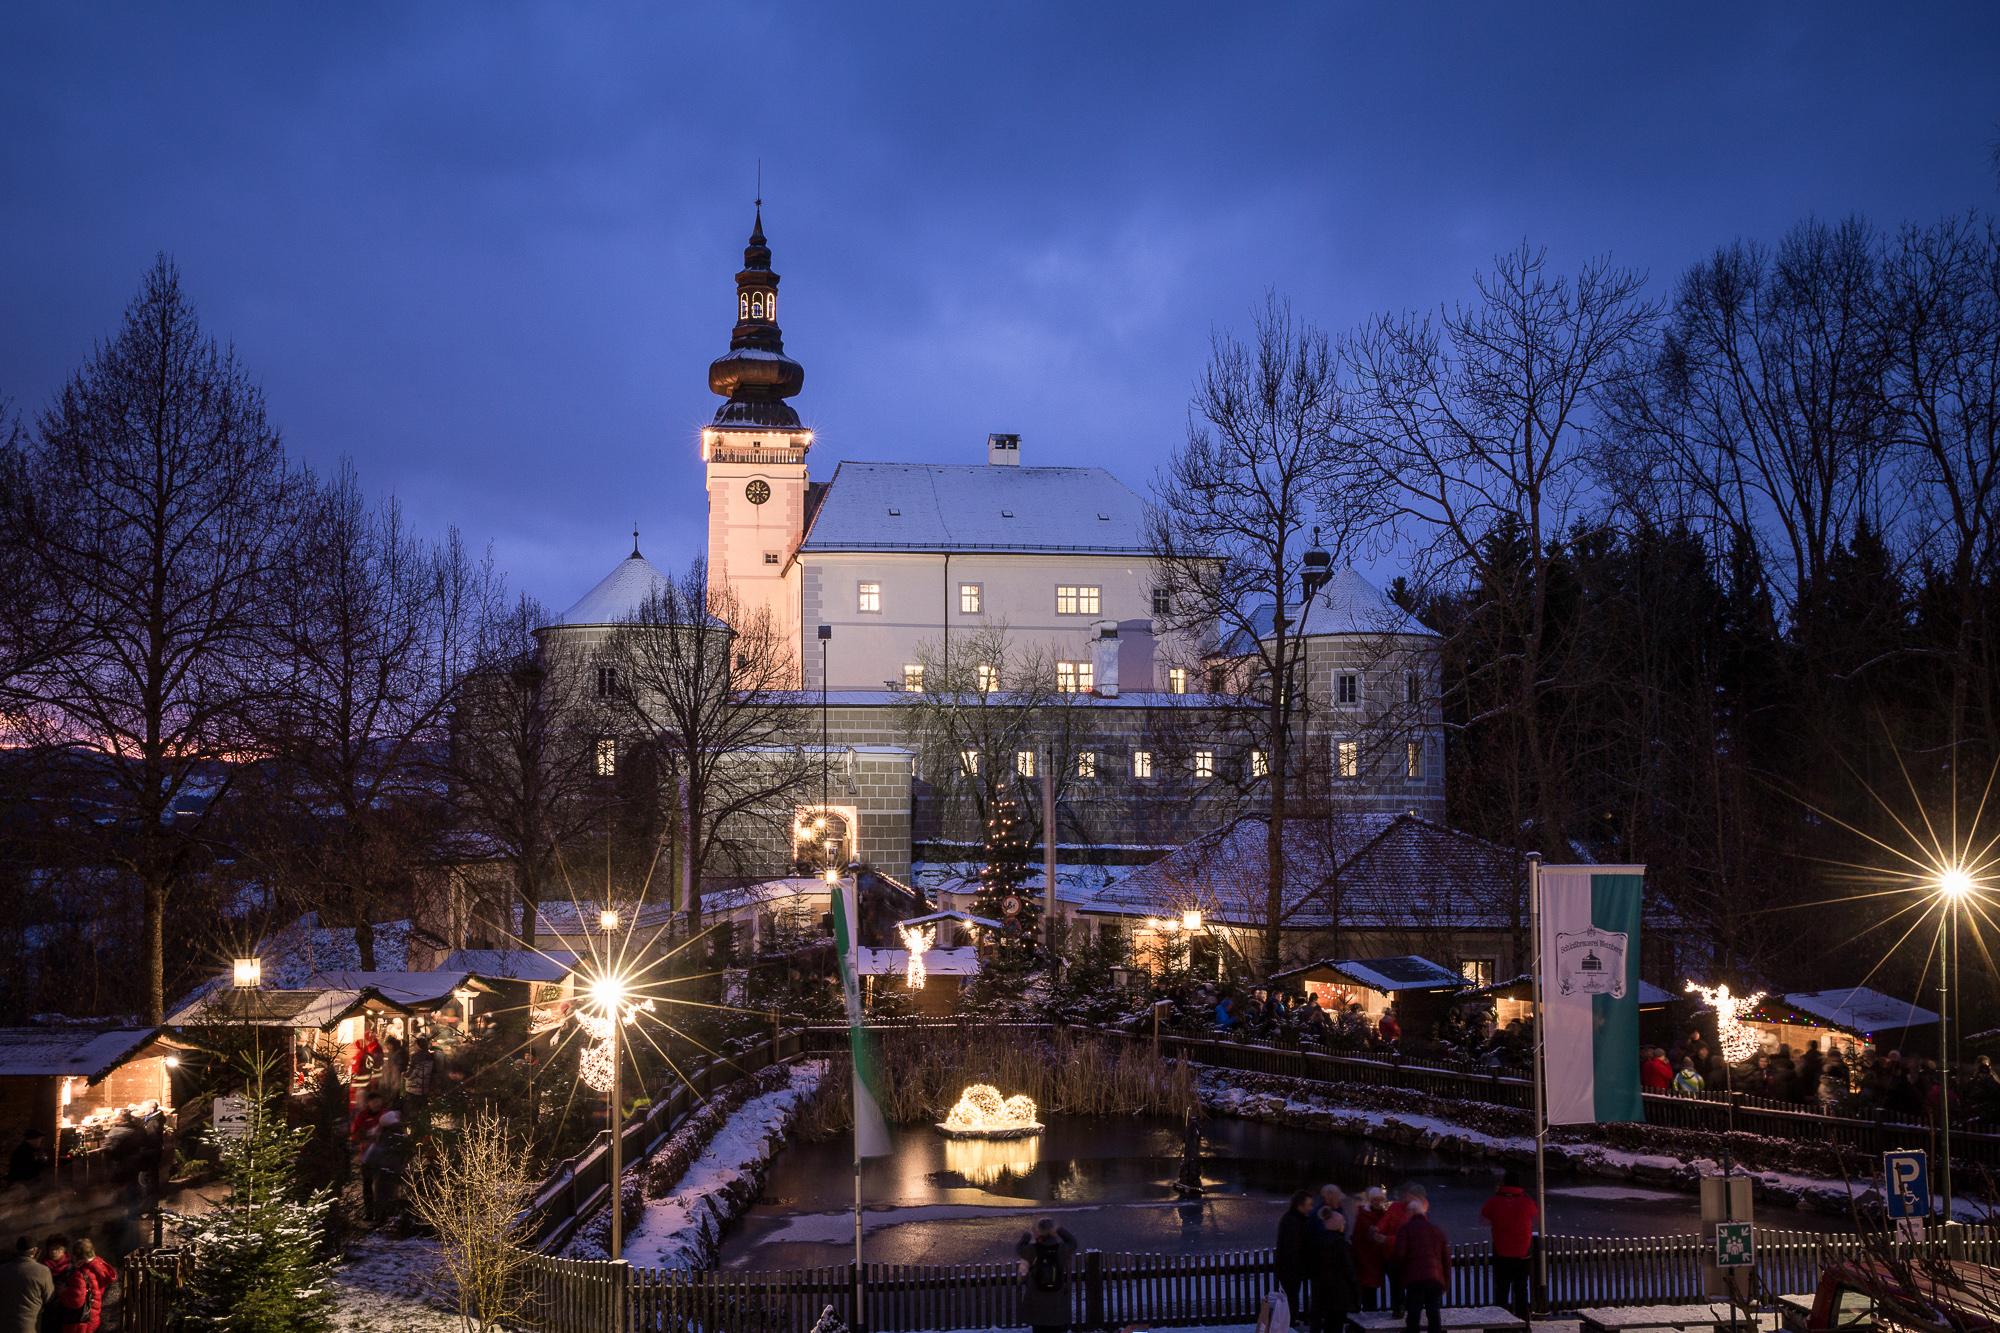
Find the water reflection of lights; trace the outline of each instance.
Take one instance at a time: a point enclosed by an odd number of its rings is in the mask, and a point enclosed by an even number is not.
[[[944,1144],[946,1168],[962,1177],[972,1186],[990,1186],[1009,1176],[1022,1176],[1032,1171],[1039,1162],[1040,1137],[1030,1136],[1003,1140],[985,1138],[947,1139]]]

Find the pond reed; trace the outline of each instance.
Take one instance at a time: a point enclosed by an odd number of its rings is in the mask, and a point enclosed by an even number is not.
[[[1100,1038],[1061,1031],[1002,1028],[962,1028],[876,1033],[884,1116],[893,1124],[940,1122],[967,1086],[978,1082],[994,1086],[1004,1096],[1027,1094],[1043,1114],[1184,1116],[1197,1105],[1193,1071],[1186,1063],[1157,1058],[1150,1049],[1136,1046],[1115,1047]],[[801,1112],[797,1131],[807,1139],[847,1132],[851,1125],[850,1084],[845,1057],[838,1056],[815,1101]]]

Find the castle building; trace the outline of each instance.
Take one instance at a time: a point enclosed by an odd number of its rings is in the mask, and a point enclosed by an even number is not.
[[[972,854],[996,790],[1038,810],[1039,769],[1058,776],[1058,844],[1064,861],[1141,862],[1263,807],[1264,755],[1252,739],[1257,687],[1229,671],[1230,643],[1190,642],[1169,631],[1145,539],[1145,501],[1100,467],[1027,465],[1037,446],[1010,433],[988,435],[983,460],[913,463],[842,460],[812,479],[813,436],[789,401],[804,390],[804,367],[786,353],[778,316],[779,283],[759,211],[735,283],[735,319],[727,352],[709,366],[709,388],[725,400],[699,436],[708,505],[707,564],[711,586],[726,585],[737,615],[767,617],[789,652],[802,734],[818,743],[824,698],[825,739],[853,800],[801,790],[796,811],[800,846],[769,841],[761,863],[708,872],[735,882],[810,868],[808,830],[838,821],[841,856],[861,856],[892,877],[916,862]],[[1306,755],[1301,787],[1352,810],[1442,820],[1444,801],[1437,639],[1348,569],[1289,614],[1309,639],[1295,753]],[[562,626],[594,641],[632,613],[661,577],[635,550],[563,616]],[[1031,708],[1013,676],[1031,667],[1042,685]],[[884,799],[885,785],[908,781],[907,800]]]

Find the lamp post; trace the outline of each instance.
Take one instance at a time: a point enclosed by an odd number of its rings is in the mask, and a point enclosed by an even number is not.
[[[622,1258],[622,1142],[623,1138],[622,1107],[622,1065],[619,1030],[623,1022],[623,988],[615,977],[607,976],[598,980],[593,987],[594,996],[604,1013],[607,1022],[610,1063],[608,1117],[611,1135],[610,1154],[610,1201],[611,1213],[608,1246],[609,1257],[615,1261]]]
[[[1940,922],[1940,1012],[1939,1105],[1941,1129],[1942,1184],[1943,1198],[1942,1221],[1952,1222],[1953,1196],[1951,1153],[1951,1112],[1950,982],[1955,981],[1958,913],[1962,902],[1975,886],[1971,876],[1962,868],[1954,866],[1944,871],[1938,878],[1938,888],[1943,897],[1945,910]]]

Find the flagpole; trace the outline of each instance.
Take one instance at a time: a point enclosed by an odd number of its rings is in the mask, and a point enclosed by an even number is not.
[[[1535,1006],[1532,1091],[1539,1240],[1537,1247],[1537,1290],[1546,1300],[1547,1284],[1547,1263],[1546,1238],[1548,1234],[1544,1159],[1545,1127],[1544,1066],[1547,1025],[1543,999],[1542,910],[1540,876],[1542,855],[1535,852],[1528,855],[1532,990]],[[1531,1292],[1530,1306],[1533,1307],[1535,1293]]]

